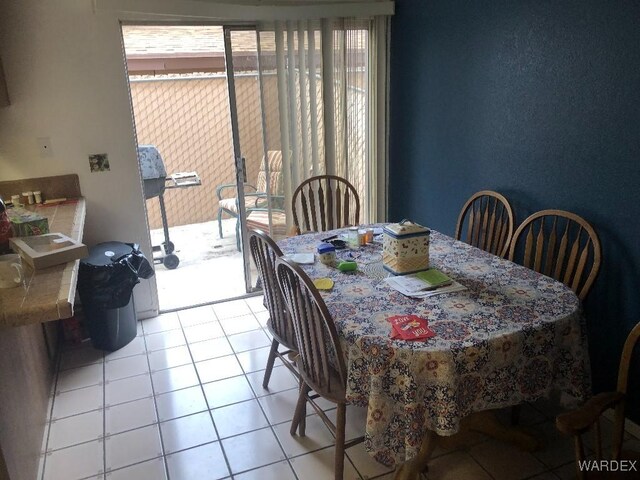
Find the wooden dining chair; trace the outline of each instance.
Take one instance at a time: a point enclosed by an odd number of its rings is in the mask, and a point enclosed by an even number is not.
[[[300,267],[281,257],[276,260],[276,275],[293,322],[299,355],[296,359],[301,379],[300,393],[290,431],[294,436],[297,429],[300,436],[305,436],[306,418],[306,404],[310,404],[334,436],[336,440],[334,470],[336,480],[342,480],[343,476],[345,449],[362,441],[364,437],[345,442],[346,411],[346,391],[347,373],[343,354],[334,322],[322,298],[313,283]],[[332,422],[315,400],[320,397],[337,404],[336,425]],[[317,393],[311,395],[311,390]]]
[[[531,215],[517,228],[509,249],[509,259],[562,282],[573,290],[581,300],[585,299],[599,271],[601,260],[601,249],[598,237],[592,226],[581,217],[573,213],[560,210],[544,210]]]
[[[284,364],[297,376],[297,371],[287,357],[296,352],[295,341],[295,335],[292,323],[278,284],[275,272],[275,265],[276,259],[282,256],[282,252],[275,242],[265,232],[258,230],[251,230],[249,241],[251,254],[261,279],[266,304],[269,315],[267,327],[273,338],[271,347],[263,380],[263,387],[267,389],[276,357],[281,359]],[[281,344],[286,350],[282,352],[278,351]]]
[[[352,225],[358,225],[360,217],[360,202],[358,194],[354,186],[344,178],[333,175],[321,175],[307,179],[296,188],[292,198],[292,206],[294,225],[298,234],[313,231],[325,231]]]
[[[633,351],[640,337],[640,322],[629,333],[624,345],[619,366],[616,392],[601,393],[593,397],[580,408],[557,416],[556,423],[558,430],[574,439],[577,478],[581,480],[605,478],[637,478],[638,473],[620,472],[620,476],[615,476],[608,472],[587,472],[584,468],[580,468],[581,463],[587,460],[582,436],[589,431],[593,431],[596,461],[603,460],[603,449],[600,425],[600,419],[603,413],[610,408],[614,409],[614,425],[612,433],[611,460],[624,460],[636,461],[636,469],[640,466],[640,452],[622,451],[624,433],[626,397],[629,373]]]
[[[502,195],[494,191],[484,190],[476,193],[470,197],[463,207],[459,215],[455,232],[455,238],[481,249],[498,256],[506,257],[513,234],[514,224],[514,217],[512,209],[507,199]],[[466,225],[466,238],[462,238],[463,229]]]

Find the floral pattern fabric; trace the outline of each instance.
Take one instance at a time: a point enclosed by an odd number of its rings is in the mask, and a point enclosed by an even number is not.
[[[357,261],[359,270],[345,274],[318,261],[302,267],[311,278],[330,277],[335,283],[333,289],[322,294],[340,334],[348,370],[347,398],[351,403],[368,407],[365,447],[379,462],[390,466],[417,456],[426,428],[440,435],[452,435],[458,431],[461,419],[473,412],[505,407],[548,396],[558,390],[566,404],[582,400],[591,392],[586,334],[580,303],[576,295],[562,283],[432,230],[430,250],[430,264],[465,286],[468,290],[421,299],[409,298],[390,288],[382,279],[387,274],[382,268],[382,238],[356,250],[337,251],[338,259]],[[437,336],[423,341],[391,340],[388,316],[413,314],[426,318]],[[343,232],[339,230],[288,238],[278,242],[284,254],[314,252],[323,238]]]

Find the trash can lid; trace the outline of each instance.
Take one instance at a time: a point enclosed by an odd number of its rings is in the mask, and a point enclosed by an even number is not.
[[[112,264],[114,260],[118,259],[124,255],[131,254],[134,250],[129,244],[113,241],[111,242],[105,242],[96,245],[89,250],[89,256],[81,260],[82,264],[93,266],[104,266]]]

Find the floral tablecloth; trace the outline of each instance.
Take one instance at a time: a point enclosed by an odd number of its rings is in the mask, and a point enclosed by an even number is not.
[[[368,407],[365,446],[375,459],[387,465],[403,462],[417,455],[427,427],[440,435],[452,435],[458,431],[460,420],[472,412],[504,407],[549,396],[554,389],[560,391],[565,399],[583,400],[591,390],[586,335],[580,303],[576,295],[562,283],[432,230],[430,252],[430,264],[465,286],[467,290],[418,300],[407,297],[392,289],[382,279],[381,235],[374,243],[353,251],[338,251],[338,258],[357,260],[360,270],[344,274],[319,262],[302,266],[311,278],[330,277],[335,283],[333,290],[322,293],[342,340],[348,367],[347,399],[354,404]],[[400,314],[415,314],[426,318],[436,336],[425,341],[391,340],[387,317]],[[341,230],[288,238],[278,242],[284,254],[314,252],[320,240]]]

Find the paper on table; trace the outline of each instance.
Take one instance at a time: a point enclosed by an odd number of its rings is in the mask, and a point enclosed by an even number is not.
[[[313,253],[299,253],[283,256],[287,259],[297,264],[311,264],[315,263],[315,258]]]
[[[437,287],[447,285],[451,283],[451,279],[446,275],[438,270],[434,268],[430,268],[430,269],[416,273],[414,276],[419,279],[423,281],[427,286],[432,287]]]
[[[466,287],[453,280],[450,285],[424,290],[424,283],[418,279],[413,278],[404,276],[406,277],[388,277],[383,280],[392,288],[407,296],[415,298],[426,298],[440,294],[451,293],[466,290]],[[413,280],[416,280],[421,283],[423,289],[411,289],[411,284],[413,284]],[[409,284],[409,288],[407,288],[407,284]]]

